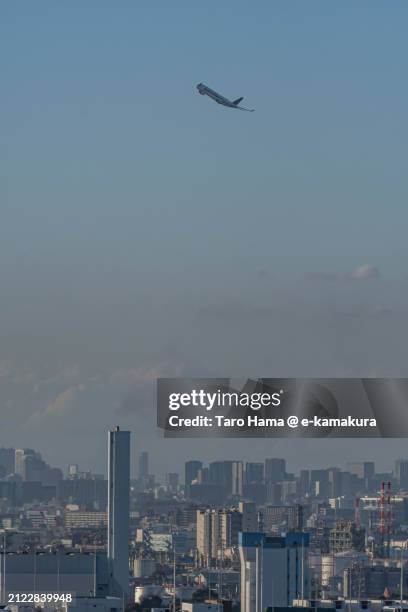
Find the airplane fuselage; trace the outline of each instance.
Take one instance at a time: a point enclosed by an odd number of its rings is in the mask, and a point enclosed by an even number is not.
[[[253,109],[249,109],[239,106],[239,105],[243,98],[241,97],[236,100],[232,101],[226,98],[214,90],[210,88],[203,83],[198,83],[197,88],[198,92],[202,95],[206,95],[212,99],[219,104],[230,108],[239,109],[239,110],[253,112]]]
[[[238,108],[233,103],[233,102],[229,100],[220,94],[208,87],[202,83],[197,85],[197,89],[201,95],[206,95],[215,101],[219,104],[232,108]]]

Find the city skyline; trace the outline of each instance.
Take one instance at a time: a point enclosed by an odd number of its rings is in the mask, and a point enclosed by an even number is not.
[[[408,594],[407,558],[408,528],[408,459],[396,460],[393,475],[378,473],[373,461],[348,462],[346,471],[339,468],[302,469],[299,475],[291,474],[284,458],[268,457],[264,462],[212,461],[208,466],[194,459],[185,463],[184,486],[174,472],[169,474],[163,487],[150,472],[148,451],[139,453],[139,478],[130,481],[130,432],[115,426],[108,431],[108,479],[85,472],[72,463],[67,478],[46,464],[37,450],[0,448],[0,600],[20,604],[30,597],[34,603],[47,603],[91,606],[103,612],[119,608],[131,610],[151,609],[152,602],[164,612],[201,612],[200,605],[215,606],[213,612],[224,612],[240,606],[242,612],[259,612],[278,606],[288,610],[295,606],[310,612],[312,599],[330,603],[335,610],[346,601],[350,608],[368,601],[379,610],[398,599],[405,605]]]
[[[297,467],[293,467],[292,455],[285,456],[279,455],[260,455],[247,459],[243,459],[239,455],[208,458],[202,458],[198,456],[193,456],[186,458],[180,468],[177,469],[168,461],[164,470],[163,465],[157,473],[155,466],[158,464],[154,461],[154,454],[151,450],[135,448],[132,444],[132,454],[135,458],[130,460],[130,475],[133,480],[146,479],[151,475],[160,478],[159,482],[164,484],[168,475],[174,473],[184,477],[186,463],[199,463],[203,466],[220,463],[242,463],[245,470],[247,465],[262,465],[263,469],[267,471],[268,462],[283,462],[287,473],[298,475],[304,470],[320,470],[337,469],[348,471],[350,465],[369,463],[375,465],[376,473],[391,474],[395,475],[399,462],[406,462],[408,467],[408,456],[397,455],[393,457],[389,456],[386,470],[383,463],[378,463],[372,459],[347,457],[342,463],[328,462],[324,458],[320,464],[309,465],[304,462]],[[13,463],[16,467],[15,473],[22,475],[22,469],[17,470],[18,458],[18,453],[29,452],[28,459],[32,456],[52,470],[57,469],[63,473],[64,477],[81,475],[85,478],[88,473],[93,474],[107,476],[107,469],[95,470],[90,466],[81,464],[74,460],[63,466],[55,466],[45,461],[46,457],[38,449],[6,447],[0,445],[0,467],[2,458],[2,451],[13,451]],[[153,469],[148,468],[153,464]]]

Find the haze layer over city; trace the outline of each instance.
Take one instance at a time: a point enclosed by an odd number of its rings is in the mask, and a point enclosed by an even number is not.
[[[269,1],[195,4],[185,1],[157,5],[123,1],[120,8],[105,0],[82,3],[2,3],[0,25],[3,130],[1,160],[3,214],[0,229],[0,264],[2,287],[0,407],[3,421],[0,444],[38,448],[49,462],[62,468],[71,461],[73,436],[79,463],[100,473],[104,468],[104,431],[116,422],[135,432],[136,446],[152,444],[155,472],[164,474],[169,454],[178,470],[193,451],[203,460],[236,457],[236,443],[168,442],[160,439],[155,428],[154,384],[157,376],[406,376],[407,245],[406,124],[407,91],[406,4],[402,1],[345,3]],[[404,455],[404,444],[396,440],[389,460],[389,443],[299,442],[300,453],[286,459],[293,470],[305,463],[318,467],[327,454],[341,465],[345,454],[355,459],[375,459],[382,469],[391,469],[394,456]],[[199,95],[194,87],[202,80],[232,99],[242,96],[255,113],[238,113]],[[241,449],[246,459],[286,454],[286,443],[270,442]]]

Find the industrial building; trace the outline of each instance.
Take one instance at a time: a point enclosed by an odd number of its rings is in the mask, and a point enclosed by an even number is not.
[[[239,547],[241,562],[241,612],[261,612],[269,606],[291,606],[293,599],[304,598],[309,591],[308,552],[309,546],[309,535],[301,532],[292,532],[282,537],[270,536],[260,533],[241,533],[239,537]]]
[[[8,552],[0,554],[1,576],[0,582],[1,588],[0,601],[7,601],[9,593],[71,593],[77,596],[107,596],[109,592],[109,575],[106,554],[89,554],[79,553],[57,554],[39,552],[34,554],[19,554]]]
[[[0,602],[6,602],[9,593],[71,593],[77,598],[87,598],[67,605],[70,610],[85,610],[91,608],[95,610],[115,610],[121,608],[123,601],[127,601],[129,596],[129,499],[130,477],[130,432],[121,430],[117,427],[108,435],[108,554],[75,552],[57,553],[41,550],[17,553],[4,548],[0,553]],[[65,519],[74,526],[82,527],[89,524],[101,526],[106,524],[106,512],[71,512],[67,511]],[[16,461],[21,463],[24,456],[22,452],[17,452]],[[43,522],[46,517],[42,512],[40,518]],[[109,600],[104,601],[109,595]]]

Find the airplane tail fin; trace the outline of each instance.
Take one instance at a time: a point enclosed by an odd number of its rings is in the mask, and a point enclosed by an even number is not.
[[[233,101],[233,105],[236,106],[245,98],[241,97]]]

